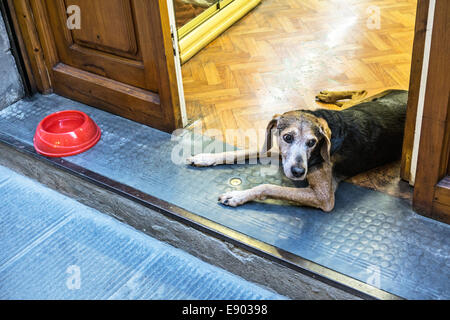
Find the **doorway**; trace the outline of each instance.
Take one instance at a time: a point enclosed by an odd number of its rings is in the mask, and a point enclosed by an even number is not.
[[[187,113],[191,128],[241,148],[257,148],[262,146],[264,137],[260,135],[255,139],[245,139],[246,130],[253,129],[262,133],[273,115],[301,108],[336,108],[332,106],[315,102],[315,96],[322,90],[366,90],[372,95],[387,89],[408,89],[409,85],[416,16],[417,0],[350,1],[263,0],[261,4],[183,65],[182,71]],[[412,187],[400,178],[400,161],[354,177],[350,182],[406,199],[412,200]]]

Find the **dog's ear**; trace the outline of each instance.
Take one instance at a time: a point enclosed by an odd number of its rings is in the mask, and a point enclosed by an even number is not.
[[[331,134],[332,134],[327,122],[327,121],[321,118],[318,118],[319,125],[320,131],[325,140],[325,142],[322,147],[320,152],[322,157],[326,163],[331,164]]]
[[[278,122],[281,117],[281,115],[275,115],[269,123],[267,127],[266,132],[265,142],[262,149],[262,154],[266,153],[272,149],[273,143],[273,139],[274,130],[276,130]]]

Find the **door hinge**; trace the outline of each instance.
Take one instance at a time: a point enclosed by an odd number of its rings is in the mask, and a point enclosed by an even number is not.
[[[175,38],[174,29],[176,30],[173,25],[170,25],[171,35],[173,47],[173,52],[175,57],[177,56],[177,52],[176,48],[177,44]]]

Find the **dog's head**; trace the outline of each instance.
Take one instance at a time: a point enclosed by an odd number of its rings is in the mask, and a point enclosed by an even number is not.
[[[267,128],[266,141],[264,149],[268,151],[272,148],[272,137],[274,133],[278,138],[278,144],[282,158],[283,168],[285,174],[289,179],[296,180],[304,180],[308,173],[308,166],[317,162],[319,158],[327,163],[331,162],[330,156],[331,144],[331,131],[327,123],[324,119],[317,117],[312,114],[300,111],[294,111],[275,116],[269,124]]]

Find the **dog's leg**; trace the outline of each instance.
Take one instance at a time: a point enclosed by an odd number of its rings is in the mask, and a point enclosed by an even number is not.
[[[392,89],[388,89],[375,95],[373,95],[360,101],[357,102],[359,103],[370,102],[381,98],[385,96],[393,91]]]
[[[231,191],[219,197],[219,201],[223,204],[234,207],[239,206],[248,202],[256,200],[263,200],[267,198],[286,200],[295,202],[301,205],[313,207],[321,209],[326,212],[330,212],[334,208],[335,200],[334,194],[337,187],[337,181],[332,178],[331,172],[331,168],[326,168],[329,166],[324,166],[323,168],[314,170],[308,174],[309,187],[305,188],[292,188],[273,185],[261,185],[254,188],[242,191]]]
[[[199,167],[204,167],[220,165],[225,164],[233,164],[239,161],[243,161],[252,159],[267,158],[276,157],[278,160],[279,156],[278,151],[270,151],[266,153],[254,150],[239,150],[235,151],[219,153],[200,154],[190,157],[186,159],[187,164]]]
[[[341,107],[347,107],[355,104],[363,99],[367,94],[367,90],[361,90],[359,91],[322,91],[316,96],[316,100],[320,102],[327,103],[335,104]],[[350,101],[345,102],[338,102],[344,99],[350,99]]]

